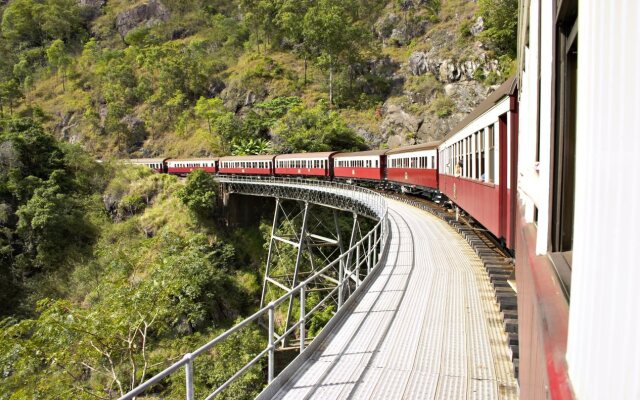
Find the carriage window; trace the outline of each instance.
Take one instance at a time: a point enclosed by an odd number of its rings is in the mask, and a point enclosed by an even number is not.
[[[488,167],[487,182],[491,183],[495,183],[495,125],[490,125],[488,128]]]

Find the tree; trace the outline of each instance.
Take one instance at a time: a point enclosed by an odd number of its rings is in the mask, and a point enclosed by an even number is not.
[[[227,111],[222,100],[216,97],[208,99],[201,96],[196,104],[194,109],[196,116],[206,121],[210,135],[216,134],[220,137],[222,144],[223,151],[228,151],[227,143],[231,142],[233,138],[242,133],[240,123],[234,113]]]
[[[184,187],[178,192],[178,196],[183,203],[191,210],[199,216],[206,218],[213,216],[217,205],[216,182],[210,174],[200,170],[196,170],[189,174]]]
[[[60,39],[55,39],[46,51],[48,62],[52,66],[61,74],[62,78],[63,92],[65,89],[65,81],[66,71],[71,61],[66,52],[64,42]]]
[[[491,47],[515,59],[517,51],[517,34],[518,12],[518,0],[479,0],[479,5],[478,13],[484,20],[486,28],[480,35],[487,40]]]
[[[316,61],[321,67],[327,69],[329,73],[329,105],[333,105],[334,74],[336,70],[342,63],[353,62],[370,41],[368,31],[355,20],[349,11],[356,8],[350,1],[338,0],[319,0],[314,6],[309,8],[304,18],[303,29],[305,39],[315,55]]]
[[[306,108],[301,105],[293,107],[273,128],[274,142],[278,145],[277,151],[285,153],[292,152],[306,152],[340,150],[351,151],[365,149],[364,140],[351,129],[347,127],[344,121],[337,112],[329,110],[325,102],[321,102],[312,108]]]
[[[232,144],[232,155],[236,156],[243,155],[256,155],[269,154],[271,151],[271,144],[268,140],[260,138],[256,139],[252,138],[240,138],[233,141]]]
[[[293,44],[293,49],[299,56],[303,58],[304,64],[303,84],[307,85],[307,61],[312,55],[312,50],[308,41],[304,33],[304,17],[312,3],[308,0],[284,0],[279,9],[275,18],[275,23],[283,32],[285,38]]]

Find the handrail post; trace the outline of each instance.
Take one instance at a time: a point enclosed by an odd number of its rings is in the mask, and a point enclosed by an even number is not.
[[[373,255],[372,257],[372,243],[371,239],[372,237],[370,233],[368,236],[368,242],[367,261],[367,277],[370,273],[372,264]]]
[[[304,352],[305,346],[305,336],[306,332],[305,331],[306,318],[305,301],[305,285],[303,285],[300,290],[300,353]]]
[[[373,252],[373,263],[374,267],[377,263],[378,259],[378,227],[374,227],[374,248],[375,248]],[[380,228],[382,232],[382,224],[377,225],[380,227]],[[381,242],[380,248],[382,247],[382,243]]]
[[[185,365],[186,385],[186,396],[187,400],[194,400],[195,398],[194,388],[193,375],[193,358],[191,353],[187,353],[184,357],[188,361]]]
[[[360,244],[356,245],[356,262],[355,267],[356,265],[355,272],[355,276],[356,280],[355,282],[356,288],[358,288],[360,283],[360,267],[361,263],[360,256],[360,246],[361,248]]]
[[[272,383],[274,376],[274,360],[275,356],[274,335],[274,304],[270,302],[268,312],[268,326],[269,330],[268,337],[268,349],[269,347],[268,356],[268,383]]]
[[[340,262],[339,265],[338,287],[338,310],[341,309],[343,302],[343,296],[344,266],[345,262]],[[351,250],[350,248],[349,253]]]

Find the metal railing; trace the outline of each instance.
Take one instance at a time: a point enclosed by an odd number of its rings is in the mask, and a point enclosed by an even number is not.
[[[246,176],[230,176],[220,175],[215,178],[221,183],[228,186],[232,192],[272,197],[277,197],[305,201],[312,203],[354,212],[359,214],[380,220],[386,214],[387,206],[385,198],[378,193],[365,188],[338,182],[322,180],[265,176],[266,177]]]
[[[121,397],[120,400],[131,399],[141,394],[160,381],[184,367],[186,382],[186,400],[195,400],[194,367],[195,359],[253,322],[259,322],[266,317],[268,324],[268,344],[260,352],[206,397],[207,400],[215,397],[266,356],[267,360],[267,382],[271,384],[275,373],[275,350],[286,338],[298,332],[300,354],[305,350],[306,336],[306,325],[317,311],[336,295],[339,299],[336,304],[339,310],[352,292],[348,288],[355,282],[356,287],[362,284],[382,261],[389,235],[388,209],[384,197],[373,191],[340,183],[313,180],[281,178],[218,177],[222,183],[234,185],[233,192],[266,196],[278,195],[287,198],[308,201],[314,203],[356,212],[360,211],[379,220],[374,228],[338,257],[280,297],[274,300],[244,320],[194,351],[186,354],[179,360]],[[299,320],[279,336],[275,335],[275,309],[281,304],[299,295]],[[306,310],[308,293],[314,286],[314,283],[325,282],[326,274],[337,267],[339,268],[337,283],[321,300],[310,309]],[[361,282],[360,277],[366,274],[365,278]],[[329,200],[331,196],[335,197],[333,201]]]

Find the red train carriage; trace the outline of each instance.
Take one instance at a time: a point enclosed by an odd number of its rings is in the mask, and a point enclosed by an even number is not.
[[[167,172],[166,169],[166,162],[169,158],[150,158],[148,159],[131,159],[124,161],[130,164],[146,166],[159,173],[163,173]]]
[[[317,152],[313,153],[300,153],[279,155],[275,157],[275,175],[301,176],[324,177],[331,177],[332,163],[332,156],[338,152]]]
[[[386,153],[387,162],[386,181],[401,185],[404,191],[413,191],[434,190],[438,188],[438,153],[437,149],[439,141],[411,146],[403,147],[391,150]]]
[[[387,150],[373,150],[367,151],[348,153],[339,153],[333,156],[334,168],[334,177],[356,180],[373,180],[380,181],[384,179],[384,172],[386,165],[386,154]]]
[[[258,175],[271,175],[273,170],[275,155],[254,155],[252,156],[230,156],[220,158],[218,164],[218,172],[221,174]]]
[[[166,162],[168,174],[185,175],[195,170],[202,170],[209,173],[217,173],[218,158],[205,158],[197,159],[171,159]]]
[[[515,78],[511,78],[502,85],[456,126],[439,147],[439,189],[498,238],[503,238],[509,248],[513,248],[513,221],[512,212],[514,207],[517,128],[517,98]]]

